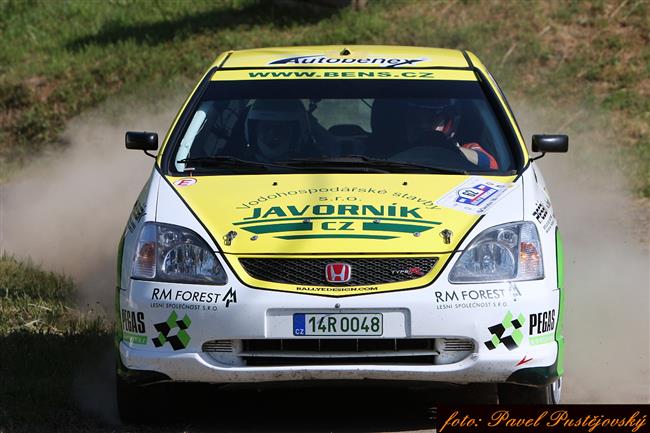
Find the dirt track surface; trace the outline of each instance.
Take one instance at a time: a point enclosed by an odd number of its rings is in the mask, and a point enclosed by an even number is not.
[[[573,118],[583,131],[571,134],[568,154],[548,154],[540,162],[565,245],[566,292],[565,351],[566,366],[563,399],[564,403],[619,403],[650,402],[650,252],[650,226],[646,225],[650,207],[648,202],[641,202],[627,191],[625,175],[615,165],[614,140],[596,119],[586,112],[579,118],[569,113],[555,113],[557,121],[544,120],[545,116],[529,109],[526,105],[515,103],[513,109],[517,111],[525,137],[530,138],[533,133],[554,132],[563,124],[570,129],[565,120]]]

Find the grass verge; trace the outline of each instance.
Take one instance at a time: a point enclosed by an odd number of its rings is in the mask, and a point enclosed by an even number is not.
[[[97,398],[82,393],[90,394],[83,385],[90,379],[98,380],[102,383],[110,383],[110,377],[98,378],[92,369],[104,358],[110,358],[111,339],[109,326],[102,317],[91,311],[83,313],[74,307],[74,286],[69,278],[53,273],[43,271],[30,262],[20,261],[4,253],[0,258],[0,353],[0,431],[18,431],[65,430],[65,426],[72,422],[79,426],[94,424],[96,418],[79,409],[84,398]]]

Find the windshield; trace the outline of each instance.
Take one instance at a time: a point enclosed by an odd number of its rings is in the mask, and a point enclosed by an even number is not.
[[[173,173],[213,174],[323,172],[420,172],[510,174],[515,170],[515,157],[496,115],[478,83],[474,81],[392,80],[261,80],[257,81],[211,81],[198,102],[190,105],[196,109],[187,116],[184,128],[174,146],[167,148],[172,154],[170,168]]]

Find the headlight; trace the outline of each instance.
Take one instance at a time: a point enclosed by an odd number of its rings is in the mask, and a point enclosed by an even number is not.
[[[132,278],[184,283],[196,283],[220,285],[226,284],[227,280],[225,272],[214,254],[206,243],[195,233],[185,228],[172,225],[149,222],[144,224],[140,232],[138,241],[133,260],[132,273]]]
[[[450,273],[449,279],[451,283],[486,282],[491,282],[507,280],[518,281],[541,279],[544,275],[541,247],[537,230],[534,224],[530,222],[518,222],[505,224],[486,229],[473,240],[467,249],[463,252]]]

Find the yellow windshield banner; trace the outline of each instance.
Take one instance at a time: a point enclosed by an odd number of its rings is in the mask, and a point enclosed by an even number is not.
[[[285,69],[281,70],[271,69],[231,70],[225,69],[216,71],[211,78],[212,81],[266,80],[289,79],[398,79],[421,80],[446,80],[477,81],[474,73],[467,70],[425,69],[405,69],[399,68],[389,69],[385,68],[363,69],[317,69],[313,68],[305,69]]]
[[[468,64],[460,50],[413,47],[381,46],[352,46],[332,45],[325,46],[275,47],[233,51],[226,62],[225,67],[246,68],[255,67],[259,68],[309,67],[374,68],[445,67],[467,68]],[[218,66],[222,63],[214,62],[214,66]]]

